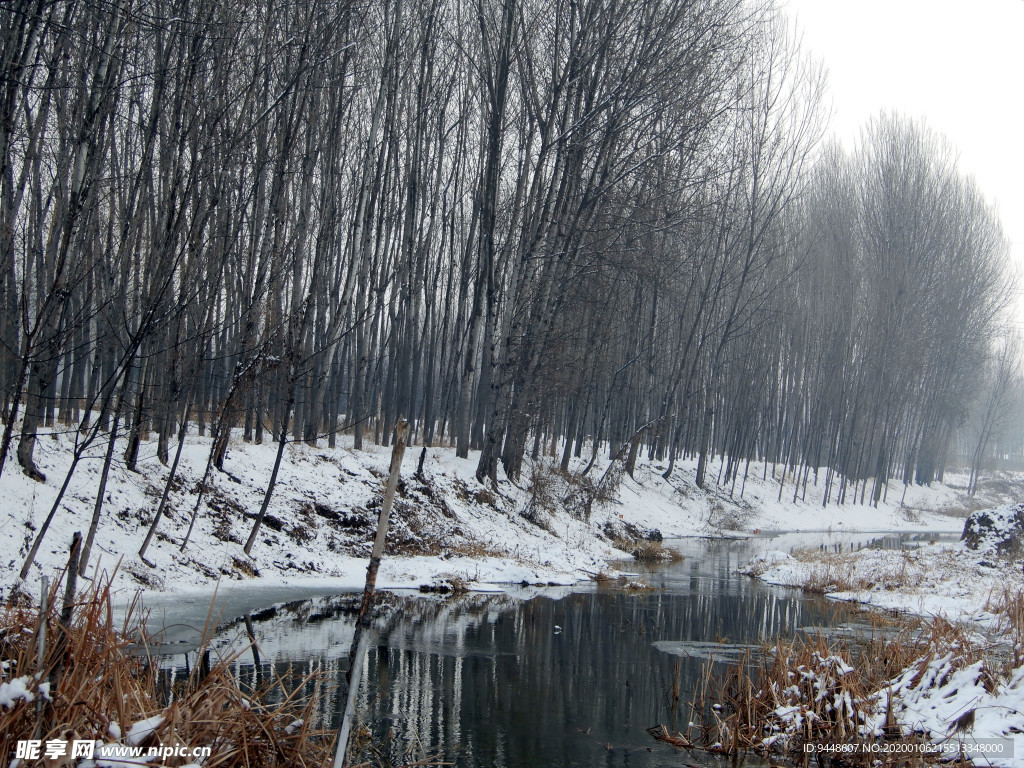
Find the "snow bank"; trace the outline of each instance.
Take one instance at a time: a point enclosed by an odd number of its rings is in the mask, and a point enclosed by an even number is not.
[[[772,584],[807,587],[826,593],[830,598],[858,602],[884,609],[900,610],[927,616],[941,616],[953,621],[969,621],[995,627],[999,618],[992,610],[1006,595],[1024,589],[1024,578],[1020,562],[992,559],[957,542],[926,545],[912,551],[866,549],[854,552],[839,553],[816,550],[796,550],[794,554],[775,553],[775,558],[755,558],[738,570]]]

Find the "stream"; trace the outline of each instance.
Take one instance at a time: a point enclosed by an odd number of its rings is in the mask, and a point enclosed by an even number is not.
[[[845,550],[862,547],[913,547],[951,534],[801,533],[733,540],[680,540],[668,542],[686,557],[680,562],[649,567],[626,563],[652,590],[625,590],[615,582],[556,588],[517,587],[502,593],[472,593],[451,597],[382,593],[358,699],[360,718],[387,760],[396,764],[442,753],[446,763],[461,767],[526,768],[536,766],[678,766],[683,753],[653,739],[645,729],[661,724],[685,732],[689,718],[689,702],[706,663],[727,664],[770,639],[812,630],[840,634],[871,631],[863,614],[849,606],[787,588],[770,586],[733,572],[755,554],[768,550],[811,546]],[[260,685],[273,671],[293,680],[316,670],[341,691],[354,627],[355,594],[314,595],[255,589],[217,606],[222,615],[240,617],[219,627],[212,646],[223,656],[247,645],[246,615],[257,639],[257,650],[235,651],[234,669],[246,685]],[[168,681],[195,665],[195,627],[202,627],[209,604],[179,602],[155,608],[153,617],[168,628],[163,669]],[[322,699],[321,727],[337,728],[343,703],[335,691]],[[717,766],[716,759],[695,751],[682,762]]]

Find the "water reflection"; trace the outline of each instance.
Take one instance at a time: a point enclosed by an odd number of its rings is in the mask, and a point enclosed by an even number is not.
[[[454,765],[517,768],[531,766],[678,766],[680,754],[648,736],[646,728],[662,723],[684,732],[690,716],[686,705],[708,657],[729,662],[743,649],[808,628],[856,624],[855,610],[736,575],[734,569],[758,551],[782,546],[763,540],[680,542],[686,561],[643,572],[644,579],[658,590],[635,593],[608,586],[585,585],[526,599],[514,594],[474,594],[452,599],[386,596],[377,620],[358,700],[362,721],[393,765],[441,751]],[[250,684],[267,678],[271,668],[294,679],[317,669],[338,688],[323,701],[319,725],[337,727],[356,601],[349,595],[303,600],[249,616],[249,628],[258,641],[259,656],[246,651],[234,661],[239,677]],[[219,652],[228,654],[233,638],[247,638],[246,622],[242,620],[218,633]],[[168,659],[168,674],[181,674],[183,659]],[[710,757],[696,753],[685,758],[688,763],[708,763]],[[670,693],[677,678],[682,701],[674,702]]]
[[[707,642],[759,641],[776,634],[792,634],[806,615],[822,611],[793,597],[770,592],[718,599],[712,594],[660,592],[638,595],[603,588],[554,600],[542,597],[496,612],[487,611],[485,621],[472,603],[453,608],[459,629],[442,643],[438,637],[419,637],[415,622],[401,621],[386,633],[376,654],[370,654],[367,685],[359,702],[369,722],[386,726],[397,744],[448,745],[445,755],[461,766],[525,766],[660,765],[675,761],[671,749],[653,742],[644,729],[660,723],[684,729],[689,713],[672,702],[670,696],[677,657],[658,648],[662,642],[694,637]],[[678,672],[683,698],[696,684],[705,656],[683,657]]]

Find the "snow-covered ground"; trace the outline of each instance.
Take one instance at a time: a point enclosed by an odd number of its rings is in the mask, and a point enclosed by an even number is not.
[[[960,476],[927,489],[892,483],[880,506],[821,504],[822,492],[813,477],[794,502],[792,476],[781,487],[770,466],[752,465],[745,484],[715,486],[719,462],[710,465],[708,492],[694,486],[695,462],[680,462],[669,481],[661,477],[664,465],[642,461],[633,478],[624,477],[613,498],[595,506],[589,520],[578,519],[566,498],[580,490],[556,472],[526,470],[518,485],[503,478],[495,490],[474,480],[477,454],[459,460],[451,447],[427,448],[422,478],[415,476],[422,448],[414,446],[406,451],[379,588],[395,588],[458,580],[477,588],[500,583],[565,584],[609,568],[608,561],[623,557],[608,535],[642,537],[656,530],[665,537],[708,536],[763,530],[961,530],[964,510]],[[210,439],[191,436],[186,442],[167,511],[144,561],[136,556],[169,472],[156,458],[156,442],[144,442],[137,473],[125,469],[118,444],[106,491],[92,563],[107,572],[117,567],[115,586],[125,590],[206,591],[219,580],[340,590],[361,586],[390,458],[391,448],[373,446],[355,452],[343,437],[338,449],[289,444],[264,524],[250,559],[241,551],[271,473],[276,444],[252,445],[233,437],[224,472],[213,471],[189,545],[180,551],[210,447]],[[66,475],[74,436],[56,432],[39,437],[35,459],[48,479],[41,483],[25,477],[11,456],[0,481],[0,586],[11,587]],[[97,444],[81,462],[43,542],[25,589],[34,593],[40,576],[64,567],[73,531],[86,532],[93,512],[105,447]],[[601,477],[608,462],[599,460],[589,475],[592,483]],[[578,458],[571,469],[578,473],[586,464]]]
[[[771,551],[752,560],[742,571],[771,584],[803,587],[826,592],[830,598],[864,603],[878,608],[900,610],[927,616],[942,616],[950,619],[991,623],[996,617],[984,607],[1000,599],[1006,590],[1024,587],[1020,565],[982,556],[957,542],[927,545],[915,550],[901,551],[867,549],[854,552],[835,553],[816,550],[798,550],[793,554]]]

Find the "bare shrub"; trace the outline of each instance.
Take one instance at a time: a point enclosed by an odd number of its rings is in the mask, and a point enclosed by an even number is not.
[[[717,530],[746,530],[753,515],[753,509],[734,502],[727,504],[717,498],[712,502],[709,512],[708,525]]]
[[[607,503],[615,498],[622,478],[621,462],[614,462],[597,483],[590,476],[564,471],[556,465],[542,462],[535,462],[530,465],[526,486],[527,500],[521,516],[542,527],[547,527],[547,519],[561,510],[578,520],[589,520],[594,506]]]

